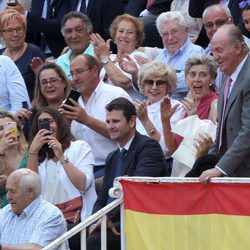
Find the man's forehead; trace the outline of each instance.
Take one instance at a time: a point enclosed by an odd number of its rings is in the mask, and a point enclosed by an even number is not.
[[[220,9],[212,9],[208,10],[205,14],[204,19],[203,17],[204,21],[214,21],[220,19],[224,19],[228,17],[227,13],[224,10]]]
[[[19,176],[14,176],[12,175],[8,177],[6,184],[6,189],[12,189],[16,188],[15,189],[19,187],[20,183],[20,178],[17,177]]]
[[[78,24],[84,24],[83,20],[79,18],[73,17],[69,19],[65,22],[65,28],[67,26],[71,26],[76,24],[80,25]]]

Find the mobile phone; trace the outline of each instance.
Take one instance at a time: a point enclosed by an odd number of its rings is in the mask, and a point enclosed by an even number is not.
[[[50,123],[49,118],[41,118],[43,119],[39,119],[38,122],[38,126],[39,130],[44,129],[46,129],[50,131]]]
[[[29,110],[29,107],[27,101],[23,101],[22,104],[22,108],[24,108],[28,110]]]
[[[6,4],[9,6],[16,6],[16,0],[6,0]]]
[[[9,132],[13,137],[17,138],[18,133],[17,126],[16,122],[6,122],[6,123],[4,127],[4,128],[7,133]]]
[[[71,98],[76,101],[77,101],[81,94],[80,92],[74,89],[72,89],[69,94],[65,102],[64,103],[68,105],[73,106],[72,102],[68,99]]]

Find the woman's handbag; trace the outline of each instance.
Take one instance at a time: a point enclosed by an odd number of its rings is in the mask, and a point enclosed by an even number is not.
[[[73,199],[66,202],[60,204],[56,204],[56,205],[62,212],[66,221],[69,223],[76,223],[80,222],[80,217],[82,206],[82,197],[80,196],[78,197]]]

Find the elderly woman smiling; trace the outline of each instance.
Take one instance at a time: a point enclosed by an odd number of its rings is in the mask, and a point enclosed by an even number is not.
[[[135,61],[135,55],[139,56],[146,57],[146,54],[137,50],[137,49],[141,44],[144,38],[144,32],[143,23],[137,18],[127,14],[126,14],[115,17],[116,18],[111,25],[110,32],[112,39],[117,46],[117,54],[110,54],[109,42],[105,43],[105,41],[97,34],[92,34],[91,37],[96,54],[102,64],[103,68],[100,73],[100,77],[104,82],[115,85],[121,87],[126,90],[133,100],[137,98],[142,99],[143,97],[139,92],[136,85],[136,81],[131,74],[127,73],[123,70],[121,68],[119,64],[124,60],[134,60],[138,69],[140,65]]]
[[[139,70],[138,75],[138,83],[140,90],[149,99],[142,101],[135,101],[135,104],[139,121],[138,121],[136,126],[138,131],[142,134],[148,135],[153,138],[159,142],[165,154],[167,159],[169,159],[172,152],[172,148],[168,141],[169,140],[164,140],[164,133],[162,125],[161,118],[160,108],[162,100],[165,99],[169,104],[172,111],[172,115],[170,121],[170,126],[174,126],[176,122],[183,118],[184,111],[180,102],[171,98],[171,96],[174,91],[176,87],[176,75],[175,71],[165,64],[160,62],[153,61],[149,63],[144,64]]]
[[[6,45],[6,48],[0,50],[0,54],[5,55],[11,58],[15,63],[22,75],[24,79],[28,92],[31,102],[34,96],[35,80],[35,75],[30,65],[34,57],[40,57],[44,62],[45,57],[41,50],[35,45],[25,42],[25,38],[27,29],[27,25],[25,16],[20,14],[14,10],[7,9],[3,11],[0,15],[0,36],[4,41]]]

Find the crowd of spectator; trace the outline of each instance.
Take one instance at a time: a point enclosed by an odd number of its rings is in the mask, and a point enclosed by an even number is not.
[[[250,1],[220,0],[137,0],[59,0],[18,0],[12,1],[0,0],[0,206],[0,250],[15,249],[41,249],[62,234],[111,202],[108,191],[117,176],[160,176],[199,177],[201,183],[206,184],[213,177],[250,177],[250,66],[249,50],[250,38]],[[107,237],[108,249],[120,249],[119,227],[120,223],[119,208],[107,213]],[[88,250],[100,249],[100,221],[89,227]],[[79,233],[69,241],[69,249],[80,249]],[[214,129],[204,129],[204,122],[211,123]],[[184,133],[175,132],[178,125]],[[16,233],[8,237],[14,229]],[[27,230],[22,230],[24,223]]]

